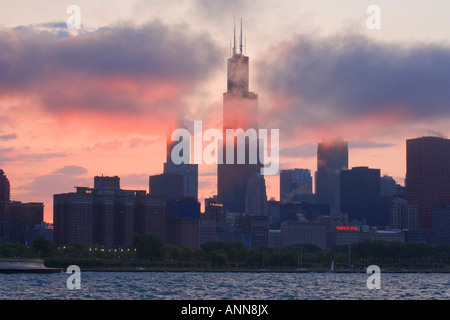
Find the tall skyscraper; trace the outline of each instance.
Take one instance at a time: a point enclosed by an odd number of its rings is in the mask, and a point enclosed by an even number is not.
[[[333,141],[325,141],[318,143],[317,160],[316,187],[317,203],[330,205],[330,209],[333,211],[340,212],[340,171],[348,169],[348,142],[343,140],[342,137]]]
[[[396,182],[392,177],[385,175],[383,177],[382,175],[380,182],[381,182],[381,186],[380,193],[381,191],[381,196],[391,197],[396,196],[398,184]]]
[[[167,148],[166,163],[164,163],[164,174],[178,174],[183,177],[182,188],[183,188],[182,195],[186,197],[190,197],[198,199],[198,164],[184,163],[179,164],[175,164],[172,160],[171,154],[173,148],[177,142],[172,141],[168,135],[167,144]],[[190,160],[190,154],[185,156]]]
[[[450,204],[450,140],[438,137],[423,137],[419,138],[406,140],[407,163],[406,184],[407,202],[411,205],[418,205],[419,215],[419,229],[425,230],[431,237],[432,221],[432,214],[433,210],[438,209],[446,205]]]
[[[167,243],[179,246],[184,246],[193,249],[198,249],[200,244],[199,233],[200,204],[196,199],[190,198],[180,198],[176,199],[168,200],[166,206],[166,239]]]
[[[10,185],[9,181],[7,177],[2,169],[0,169],[0,243],[8,242],[9,238],[9,213],[10,191]]]
[[[309,169],[286,169],[280,171],[280,203],[286,203],[295,200],[296,196],[301,195],[312,195],[312,178],[311,173]]]
[[[350,170],[343,170],[340,177],[341,211],[348,214],[349,221],[355,220],[364,221],[369,225],[380,226],[387,226],[389,222],[389,202],[385,202],[381,196],[381,182],[380,169],[373,169],[366,167],[355,167]]]
[[[249,215],[262,216],[267,216],[267,198],[266,187],[264,177],[257,173],[255,173],[248,179],[247,186],[247,192],[245,200],[246,200],[245,213]]]
[[[168,199],[180,197],[184,197],[184,191],[183,184],[184,180],[182,174],[174,173],[165,173],[157,175],[153,175],[149,177],[149,194],[156,196],[163,196]]]
[[[230,129],[234,130],[241,129],[245,132],[249,129],[258,129],[258,96],[253,92],[249,91],[249,58],[243,54],[242,21],[241,22],[241,30],[239,44],[239,53],[236,46],[236,29],[234,33],[233,55],[228,59],[227,68],[227,91],[223,96],[223,159],[227,159],[227,150],[226,145],[234,144],[234,159],[233,163],[226,161],[222,164],[218,163],[218,197],[223,204],[225,209],[234,212],[245,212],[245,201],[247,190],[247,180],[255,173],[260,173],[261,166],[258,162],[252,163],[250,155],[250,138],[246,138],[245,147],[245,163],[238,163],[238,157],[237,138],[227,139],[226,130]],[[232,158],[230,154],[228,158]]]

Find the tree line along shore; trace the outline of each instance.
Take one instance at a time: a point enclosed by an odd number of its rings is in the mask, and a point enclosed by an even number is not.
[[[22,257],[43,259],[46,267],[64,269],[71,265],[76,265],[85,270],[159,270],[180,271],[184,270],[211,271],[227,270],[232,271],[258,270],[263,271],[275,270],[288,272],[293,271],[322,271],[331,270],[345,272],[357,272],[375,264],[385,271],[450,271],[450,245],[433,246],[426,243],[410,243],[394,241],[390,242],[375,240],[368,240],[346,245],[336,246],[325,250],[312,244],[300,244],[279,248],[246,248],[242,242],[236,241],[227,242],[215,241],[204,243],[200,248],[192,249],[168,244],[153,234],[142,235],[134,234],[132,244],[129,248],[115,247],[107,248],[89,244],[71,244],[60,246],[42,237],[35,240],[31,246],[15,243],[6,243],[0,246],[0,258]]]

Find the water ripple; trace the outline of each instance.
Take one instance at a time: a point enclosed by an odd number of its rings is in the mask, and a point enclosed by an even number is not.
[[[81,272],[81,290],[68,290],[66,283],[69,275],[63,273],[49,274],[0,274],[0,300],[66,299],[75,300],[79,299],[86,300],[191,300],[390,300],[399,299],[404,300],[425,299],[450,300],[450,276],[445,274],[381,274],[381,289],[369,290],[366,285],[367,274],[317,273],[239,273],[227,272],[223,273],[171,272],[137,273],[103,272]]]

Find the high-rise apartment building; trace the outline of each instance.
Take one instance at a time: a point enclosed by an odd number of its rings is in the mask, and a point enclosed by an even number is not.
[[[227,91],[223,96],[223,158],[228,160],[218,164],[218,197],[223,204],[225,209],[233,212],[237,212],[241,213],[245,212],[245,200],[247,192],[247,180],[255,173],[260,173],[261,164],[259,163],[257,155],[250,155],[251,148],[249,147],[251,143],[258,143],[248,137],[245,138],[245,143],[243,143],[245,150],[245,159],[244,163],[238,163],[238,140],[236,136],[227,140],[226,129],[236,130],[241,129],[244,133],[240,136],[245,136],[248,129],[258,129],[258,96],[256,93],[249,91],[249,58],[243,54],[242,23],[239,49],[239,53],[236,44],[236,35],[235,33],[232,57],[228,58],[227,71]],[[230,150],[234,150],[234,156],[227,154],[227,145],[230,146]],[[252,156],[256,156],[256,161],[251,160]],[[233,158],[233,164],[228,161]]]
[[[77,187],[76,192],[54,195],[53,200],[53,206],[54,240],[58,245],[73,244],[93,243],[93,205],[94,201],[92,192],[89,188]]]
[[[316,187],[317,203],[324,204],[330,205],[331,211],[340,212],[340,171],[348,169],[348,142],[340,138],[333,141],[324,141],[318,144],[317,159]]]
[[[136,202],[138,197],[145,196],[145,191],[124,190],[120,188],[120,181],[118,177],[95,177],[94,182],[94,188],[82,187],[77,187],[75,192],[54,195],[54,241],[60,245],[72,243],[85,243],[102,245],[106,247],[118,246],[129,247],[132,243],[132,236],[135,231]]]
[[[406,191],[408,204],[417,205],[419,212],[419,229],[427,231],[428,236],[431,236],[432,222],[432,214],[433,210],[438,209],[446,205],[450,204],[450,140],[438,137],[422,137],[420,138],[410,139],[406,141],[406,154],[407,158],[406,163],[407,168],[406,177]]]
[[[147,194],[144,191],[140,193],[137,193],[136,197],[135,218],[135,232],[139,234],[153,234],[157,236],[162,239],[166,239],[165,226],[165,220],[166,198],[162,196],[158,196]]]

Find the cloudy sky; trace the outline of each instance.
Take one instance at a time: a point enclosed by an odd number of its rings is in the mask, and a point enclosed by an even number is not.
[[[364,165],[379,169],[403,184],[406,164],[405,139],[426,135],[450,136],[450,106],[450,32],[448,16],[450,4],[447,0],[413,1],[320,0],[316,1],[288,0],[89,0],[18,0],[12,1],[0,0],[0,166],[8,176],[12,187],[12,200],[45,202],[45,221],[52,221],[52,196],[56,193],[71,192],[75,186],[92,186],[94,175],[120,175],[122,189],[148,189],[148,176],[162,172],[165,153],[166,134],[169,126],[201,119],[206,127],[221,128],[222,95],[226,88],[226,60],[229,56],[234,22],[242,18],[246,46],[245,52],[250,58],[250,89],[259,95],[260,127],[280,129],[280,168],[307,168],[315,172],[317,142],[340,135],[349,142],[349,167]],[[201,165],[200,170],[200,201],[216,193],[216,166]],[[66,10],[71,4],[80,7],[81,30],[70,30],[66,23],[73,13]],[[372,13],[366,12],[370,4],[380,7],[380,29],[369,29],[366,24]],[[267,177],[268,196],[279,198],[278,176]]]

